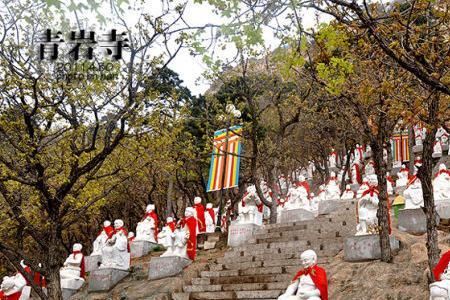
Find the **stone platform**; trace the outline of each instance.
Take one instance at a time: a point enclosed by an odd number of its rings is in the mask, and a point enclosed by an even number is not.
[[[228,240],[227,242],[228,246],[234,247],[239,246],[246,243],[248,241],[247,240],[251,239],[255,232],[261,228],[262,227],[255,224],[239,224],[233,223],[229,226],[228,231]]]
[[[442,200],[435,200],[436,211],[441,219],[450,219],[450,199],[446,199]]]
[[[154,280],[173,276],[177,275],[182,272],[184,268],[192,263],[190,259],[174,256],[172,257],[156,257],[152,258],[150,262],[149,269],[148,280]]]
[[[398,215],[398,227],[400,231],[416,234],[422,234],[426,232],[426,217],[421,207],[414,209],[403,209],[399,210]]]
[[[89,284],[88,291],[107,291],[113,288],[115,285],[129,274],[129,272],[124,270],[114,269],[101,269],[92,271],[89,277]]]
[[[380,244],[379,235],[363,235],[359,236],[355,236],[347,237],[344,241],[344,260],[351,262],[363,261],[374,260],[381,258],[381,251]],[[396,240],[394,236],[390,236],[390,242],[392,251],[393,250],[399,249],[399,241]]]
[[[131,243],[130,248],[130,253],[132,258],[135,258],[144,256],[155,249],[155,248],[159,248],[158,244],[146,241],[138,240],[137,242],[136,240]]]
[[[85,266],[86,272],[91,272],[98,269],[101,262],[101,255],[93,255],[89,256],[85,256]]]
[[[312,212],[311,211],[299,208],[299,209],[284,210],[279,212],[278,219],[278,223],[296,222],[303,221],[313,220],[314,219],[316,215]]]
[[[78,292],[78,290],[62,288],[61,290],[62,292],[62,296],[63,300],[69,300],[72,296]]]
[[[318,205],[318,214],[321,215],[325,215],[330,213],[334,211],[339,207],[340,201],[341,200],[326,200],[324,201],[320,201]]]

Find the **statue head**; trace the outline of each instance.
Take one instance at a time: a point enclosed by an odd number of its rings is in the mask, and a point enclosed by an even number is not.
[[[123,220],[120,219],[116,219],[114,222],[114,228],[116,229],[120,228],[124,226],[124,224]]]
[[[351,188],[349,184],[347,184],[346,187],[347,191],[348,190]]]
[[[402,164],[401,167],[402,169],[406,168],[405,164]]]
[[[439,166],[439,171],[446,170],[446,165],[443,163],[442,162]]]
[[[201,200],[202,201],[200,197],[199,198],[198,196],[194,198],[194,204],[201,204]]]
[[[302,175],[299,176],[299,181],[301,182],[305,181],[305,177]]]
[[[256,193],[256,189],[255,185],[252,185],[248,186],[246,190],[249,194],[252,193]]]
[[[365,175],[362,180],[363,183],[368,183],[368,179]]]
[[[207,209],[212,209],[213,208],[213,204],[211,203],[207,203],[206,206]]]
[[[134,232],[129,232],[127,238],[129,239],[134,237],[135,236]]]
[[[313,197],[316,195],[314,193],[310,193],[310,196]]]
[[[0,288],[3,292],[7,292],[15,287],[15,282],[14,277],[5,276],[4,278],[3,276],[3,280],[1,284]]]
[[[305,269],[306,268],[311,267],[317,264],[317,255],[314,250],[309,249],[301,253],[300,257],[301,263]]]
[[[194,208],[190,207],[186,207],[185,212],[185,217],[191,217],[195,215],[195,211]]]
[[[370,175],[368,178],[368,182],[370,186],[374,186],[373,187],[378,185],[378,180],[376,175]]]
[[[75,243],[72,248],[73,251],[81,251],[83,247],[82,246],[80,243]]]
[[[336,175],[334,171],[332,171],[331,173],[330,171],[330,176],[333,177],[337,176]]]
[[[105,227],[107,227],[111,226],[111,222],[109,220],[105,220],[103,223],[104,228]]]
[[[356,145],[357,148],[361,146],[360,145],[358,142]]]
[[[172,222],[173,222],[173,218],[171,217],[167,217],[166,220],[167,223]]]
[[[148,206],[147,204],[146,211],[147,213],[151,212],[155,210],[155,205],[151,204],[149,204]]]

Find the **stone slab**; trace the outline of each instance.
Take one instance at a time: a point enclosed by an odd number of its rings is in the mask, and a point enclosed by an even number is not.
[[[344,260],[349,262],[364,261],[380,259],[381,257],[381,251],[379,237],[378,235],[364,235],[360,236],[356,236],[348,237],[344,240]],[[390,236],[391,249],[395,250],[399,248],[399,241],[396,240],[394,236]]]
[[[61,290],[62,292],[62,296],[63,300],[69,300],[76,292],[77,294],[77,290],[71,289],[62,288]]]
[[[228,231],[228,240],[227,242],[228,246],[234,247],[239,246],[246,243],[261,227],[257,225],[253,224],[240,224],[232,223],[229,228]]]
[[[413,147],[413,152],[415,153],[419,153],[423,151],[423,145],[416,145],[414,146]]]
[[[135,258],[144,256],[155,249],[155,248],[159,248],[158,244],[146,241],[145,241],[136,240],[131,243],[130,248],[130,253],[132,258]]]
[[[206,241],[205,240],[203,249],[206,250],[214,249],[216,244],[216,242],[214,241]]]
[[[115,285],[130,273],[127,271],[115,269],[100,269],[98,270],[92,271],[89,277],[89,284],[88,291],[107,291],[113,288]]]
[[[403,209],[399,210],[398,215],[398,229],[401,231],[416,234],[422,234],[426,232],[426,217],[421,207],[414,209]]]
[[[442,157],[442,153],[433,153],[432,156],[434,158],[441,158]]]
[[[450,219],[450,199],[447,199],[443,200],[435,200],[435,202],[436,210],[440,218],[445,219]]]
[[[318,213],[319,215],[323,215],[328,214],[334,211],[339,207],[340,203],[340,201],[338,200],[326,200],[324,201],[320,201],[318,205]]]
[[[101,262],[101,255],[92,255],[90,256],[85,256],[85,266],[86,272],[89,272],[100,269],[99,268],[99,266]]]
[[[303,209],[293,209],[291,210],[286,210],[280,211],[279,215],[278,216],[278,223],[284,223],[295,222],[312,220],[315,218],[315,214],[313,212]]]
[[[207,233],[200,233],[198,234],[197,235],[197,249],[203,249],[204,245],[205,240],[206,242],[207,237]]]
[[[186,266],[190,265],[193,262],[189,259],[175,256],[171,257],[155,257],[150,260],[149,269],[148,280],[154,280],[174,276],[180,274]]]

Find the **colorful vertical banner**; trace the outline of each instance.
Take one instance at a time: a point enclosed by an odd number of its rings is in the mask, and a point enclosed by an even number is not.
[[[394,134],[391,138],[391,148],[393,157],[393,161],[402,162],[409,161],[409,142],[408,133],[406,132],[407,133],[398,134]]]
[[[207,192],[230,188],[238,186],[240,161],[242,126],[231,126],[228,131],[225,129],[219,130],[214,133],[213,148],[211,159],[207,188]]]

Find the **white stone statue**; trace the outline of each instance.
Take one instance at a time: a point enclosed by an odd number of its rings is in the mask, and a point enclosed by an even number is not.
[[[265,199],[271,203],[272,203],[273,199],[273,193],[271,189],[269,187],[266,181],[262,180],[261,179],[260,186],[260,187]],[[263,218],[265,219],[269,219],[270,217],[270,208],[265,205],[264,204],[263,211]]]
[[[447,265],[447,267],[441,275],[439,281],[434,282],[429,285],[430,291],[430,300],[450,300],[450,271],[448,267]]]
[[[397,174],[398,179],[396,181],[396,186],[398,187],[402,187],[407,185],[408,183],[408,177],[409,173],[408,170],[404,164],[402,164],[401,167],[400,171]]]
[[[446,130],[442,127],[440,127],[437,131],[435,136],[441,141],[442,145],[447,145],[448,143],[448,134]]]
[[[424,206],[423,195],[421,183],[419,179],[415,176],[414,176],[403,193],[403,195],[405,199],[405,209],[412,209],[419,208]]]
[[[372,175],[368,177],[369,189],[364,192],[361,197],[358,201],[358,219],[357,230],[356,235],[361,235],[378,234],[378,225],[377,212],[379,200],[378,197],[378,192],[376,189],[378,183],[376,175]]]
[[[306,191],[305,187],[300,185],[301,186],[292,186],[289,190],[287,196],[287,201],[285,204],[285,209],[288,210],[298,209],[303,208],[301,209],[311,210],[310,203],[308,196],[307,189]]]
[[[162,228],[162,229],[158,234],[157,239],[158,237],[158,243],[167,249],[169,247],[173,244],[173,242],[171,236],[171,235],[173,232],[172,228],[168,225],[167,225]],[[166,222],[166,223],[170,223],[173,222],[173,218],[171,217],[167,217]]]
[[[359,176],[361,176],[359,164],[355,163],[353,163],[351,167],[351,180],[352,184],[358,184],[361,177]]]
[[[280,295],[277,300],[321,300],[321,292],[319,288],[315,284],[309,273],[308,275],[305,271],[305,274],[297,275],[291,283],[287,288],[284,294]],[[300,259],[304,270],[310,270],[315,273],[321,272],[322,273],[320,277],[316,274],[314,275],[326,281],[325,273],[323,269],[317,266],[317,254],[312,250],[306,250],[301,254]],[[327,287],[327,282],[324,282],[323,285]],[[322,296],[327,297],[327,294]]]
[[[365,167],[365,175],[371,175],[375,174],[374,162],[371,159]]]
[[[434,199],[437,200],[441,200],[450,199],[450,171],[448,171],[445,165],[441,163],[439,166],[439,170],[435,176],[433,180],[433,189]]]
[[[338,182],[342,182],[343,176],[344,178],[345,171],[345,167],[342,167],[337,176]]]
[[[328,158],[328,164],[329,168],[336,168],[337,161],[338,157],[336,152],[333,147],[331,150],[332,150]]]
[[[387,189],[388,195],[393,195],[394,193],[393,185],[393,181],[390,176],[390,174],[388,171],[386,174]]]
[[[85,280],[84,278],[85,274],[84,258],[83,254],[81,253],[82,245],[78,243],[73,245],[73,253],[70,254],[65,261],[63,266],[60,270],[61,288],[77,290],[82,286]]]
[[[335,172],[331,172],[330,174],[330,178],[325,188],[325,199],[328,200],[339,200],[340,198],[340,189],[337,180]]]
[[[115,232],[113,235],[107,242],[106,246],[102,250],[102,262],[99,268],[102,269],[110,268],[124,270],[128,270],[130,263],[130,255],[128,252],[128,244],[127,233],[123,226],[124,224],[122,220],[118,219],[114,221]]]
[[[287,191],[288,187],[288,182],[283,174],[281,174],[278,178],[278,182],[280,189],[280,190],[282,194]]]
[[[3,294],[8,299],[14,299],[25,300],[29,299],[31,290],[30,287],[27,287],[27,282],[24,276],[18,271],[15,276],[7,276],[3,277],[3,280],[0,286],[0,295]]]
[[[313,179],[313,174],[315,170],[315,167],[314,162],[310,161],[308,161],[307,174],[308,174],[307,177],[309,179]]]
[[[213,208],[213,204],[212,203],[208,203],[206,204],[205,217],[206,231],[207,233],[211,233],[215,232],[215,224],[216,216]],[[212,217],[210,212],[212,212],[214,217],[214,220],[213,217]]]
[[[251,185],[247,187],[247,191],[242,200],[238,205],[238,213],[237,224],[253,224],[262,225],[262,219],[263,215],[261,211],[259,211],[258,207],[261,207],[262,202],[261,201],[257,194],[255,185]]]
[[[178,227],[172,232],[171,230],[165,232],[167,235],[165,237],[168,242],[165,246],[167,250],[160,257],[165,257],[176,256],[188,259],[187,252],[187,242],[189,238],[189,231],[184,228],[180,228],[180,226],[176,226]]]
[[[101,255],[103,247],[105,246],[107,241],[111,236],[114,229],[113,228],[110,221],[106,219],[103,223],[103,227],[102,230],[95,240],[93,244],[93,251],[90,256]]]
[[[157,243],[155,239],[155,227],[156,227],[154,219],[148,215],[146,215],[146,217],[140,222],[138,222],[138,224],[136,228],[136,236],[135,241],[145,241],[153,243]]]
[[[433,147],[433,152],[432,156],[435,158],[441,157],[442,155],[442,146],[441,142],[437,137]]]
[[[353,158],[353,163],[361,164],[363,162],[364,158],[363,148],[358,144],[356,144],[356,147],[354,151]]]
[[[344,192],[341,197],[342,200],[350,200],[355,198],[356,194],[351,188],[351,186],[347,184]]]
[[[419,125],[415,125],[414,127],[415,143],[416,146],[422,146],[423,144],[423,140],[425,137],[426,132],[425,128],[420,127]]]

